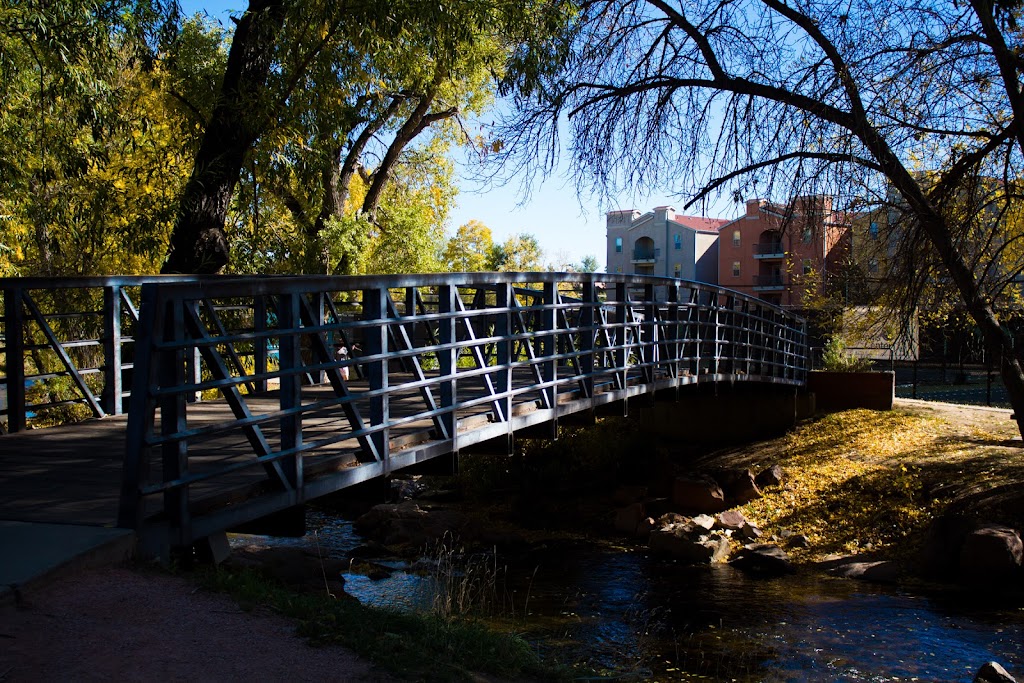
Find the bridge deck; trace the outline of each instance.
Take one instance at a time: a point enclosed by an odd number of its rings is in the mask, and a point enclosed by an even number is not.
[[[0,520],[111,526],[116,525],[125,449],[126,415],[3,436],[0,462]],[[241,500],[253,495],[266,478],[261,468],[254,466],[194,485],[190,503],[198,510]],[[190,473],[211,472],[227,464],[254,462],[251,448],[241,435],[228,435],[191,445]],[[357,444],[352,440],[344,440],[304,457],[304,469],[311,480],[322,474],[359,466]],[[304,421],[304,439],[313,440],[351,432],[350,424],[338,407],[307,415]],[[427,418],[393,427],[389,436],[393,454],[430,439],[433,426]],[[204,401],[189,405],[189,425],[218,424],[231,419],[231,410],[224,401]],[[489,424],[487,403],[459,411],[459,433],[464,439]],[[391,416],[397,421],[422,411],[422,401],[414,389],[391,397]],[[279,406],[278,391],[248,397],[248,403],[253,412],[271,412]],[[303,403],[312,403],[332,394],[329,385],[310,385],[302,389]],[[466,400],[487,396],[481,381],[465,381]],[[513,374],[516,387],[528,386],[533,378],[525,368]],[[530,401],[518,403],[514,413],[521,416],[532,409]],[[366,380],[353,380],[350,387],[356,392],[366,390]],[[574,393],[562,393],[559,400],[563,404],[573,401]],[[159,469],[159,453],[153,453],[151,466]],[[408,376],[395,376],[396,383],[412,379]],[[271,440],[276,436],[271,430],[265,430]]]

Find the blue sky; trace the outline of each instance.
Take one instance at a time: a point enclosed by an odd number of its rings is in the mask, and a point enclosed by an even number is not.
[[[572,179],[560,174],[534,186],[526,199],[520,193],[519,183],[513,181],[502,187],[492,187],[482,191],[474,187],[472,182],[461,177],[458,206],[451,216],[451,231],[472,219],[479,220],[490,228],[496,243],[515,233],[530,232],[538,238],[548,262],[579,262],[586,254],[595,256],[603,269],[605,262],[605,233],[604,210],[636,208],[644,212],[660,205],[671,205],[681,208],[682,204],[670,198],[671,193],[654,193],[647,197],[621,197],[605,207],[594,197],[579,197]],[[229,13],[247,7],[247,0],[181,0],[182,9],[187,14],[205,11],[213,18],[226,22]],[[723,207],[721,213],[711,213],[714,217],[733,218],[739,211],[721,201],[717,206]]]

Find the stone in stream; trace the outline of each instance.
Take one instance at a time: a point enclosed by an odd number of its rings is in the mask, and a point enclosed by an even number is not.
[[[735,566],[749,572],[765,576],[777,576],[795,573],[795,569],[792,564],[788,555],[780,547],[770,544],[747,544],[739,552],[729,563]]]
[[[691,564],[707,564],[723,561],[729,552],[729,541],[726,536],[717,534],[700,534],[701,528],[691,524],[681,524],[653,530],[649,537],[648,545],[651,551],[678,559]]]
[[[1005,668],[995,661],[991,661],[983,665],[978,671],[973,679],[973,683],[1016,683],[1016,679],[1007,672]]]
[[[963,542],[960,553],[960,568],[962,573],[970,578],[993,579],[1015,578],[1020,572],[1024,555],[1024,545],[1018,532],[1011,528],[998,525],[986,525],[968,533]]]

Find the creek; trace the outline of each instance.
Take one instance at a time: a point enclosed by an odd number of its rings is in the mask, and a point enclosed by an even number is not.
[[[489,619],[496,627],[514,630],[558,662],[582,662],[616,680],[801,681],[970,681],[983,662],[997,660],[1018,677],[1024,672],[1024,598],[946,587],[908,591],[810,572],[775,579],[754,578],[728,566],[691,567],[653,557],[642,547],[614,546],[602,541],[551,542],[509,562],[481,556],[467,564],[484,568]],[[374,580],[355,572],[345,574],[345,591],[365,604],[408,610],[427,609],[462,576],[459,569],[437,573],[429,560],[410,565],[402,561],[382,559],[377,562],[390,568],[390,577]],[[363,542],[348,522],[320,510],[307,512],[308,536],[296,539],[259,537],[259,543],[308,546],[328,557],[345,558]],[[235,537],[234,543],[250,543],[253,537]]]

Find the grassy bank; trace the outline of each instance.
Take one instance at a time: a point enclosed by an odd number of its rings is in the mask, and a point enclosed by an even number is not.
[[[228,593],[246,610],[264,608],[296,620],[298,634],[306,638],[314,645],[341,645],[397,676],[416,680],[441,681],[481,680],[475,674],[484,673],[506,679],[565,680],[570,679],[569,670],[543,663],[529,643],[512,633],[500,633],[473,619],[462,617],[444,617],[430,613],[410,613],[365,606],[350,598],[337,599],[326,594],[305,594],[289,590],[251,570],[208,569],[199,573],[197,578],[205,588]]]
[[[913,555],[928,525],[940,515],[954,514],[1024,528],[1024,449],[1006,411],[907,403],[892,412],[857,410],[831,414],[802,425],[782,438],[708,456],[701,464],[708,467],[761,467],[779,463],[786,473],[785,484],[739,509],[770,535],[805,534],[810,547],[791,549],[796,561],[817,561],[829,555],[870,551],[885,557],[904,559]]]

